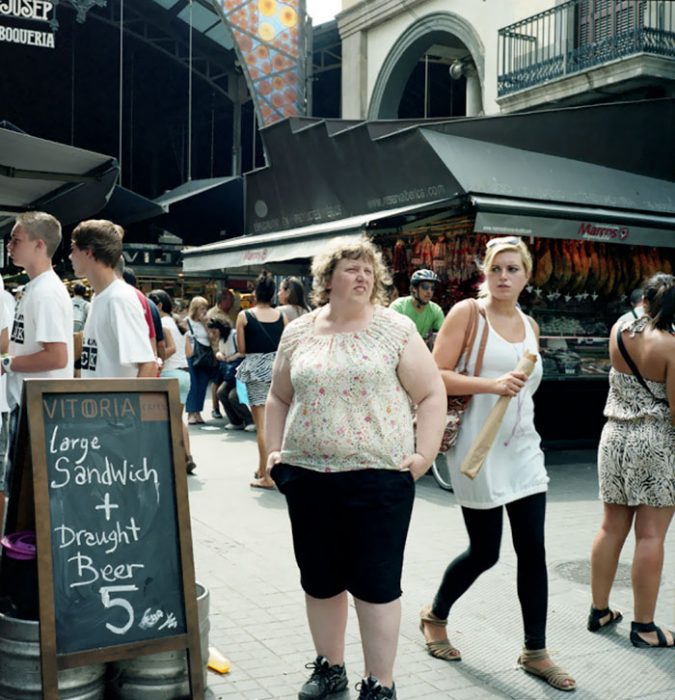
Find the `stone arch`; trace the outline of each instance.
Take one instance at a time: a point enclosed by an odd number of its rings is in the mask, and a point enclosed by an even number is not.
[[[440,43],[450,35],[461,41],[470,53],[476,66],[482,92],[484,81],[484,46],[473,26],[463,18],[453,13],[444,12],[429,14],[414,22],[399,38],[391,49],[380,70],[370,99],[368,119],[395,119],[398,115],[398,107],[407,81],[416,63],[428,48],[436,43]]]

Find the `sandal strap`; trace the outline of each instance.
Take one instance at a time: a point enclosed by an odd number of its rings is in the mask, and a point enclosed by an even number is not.
[[[538,661],[547,659],[549,656],[547,649],[531,650],[523,647],[521,654],[521,658],[523,662],[532,661]]]
[[[420,614],[420,621],[436,626],[443,627],[447,626],[447,619],[444,620],[439,618],[434,615],[431,609],[431,606],[426,606],[428,607],[423,608]]]
[[[655,632],[658,640],[658,645],[653,645],[651,646],[668,647],[668,641],[663,630],[652,621],[648,623],[631,622],[631,633],[646,633]]]

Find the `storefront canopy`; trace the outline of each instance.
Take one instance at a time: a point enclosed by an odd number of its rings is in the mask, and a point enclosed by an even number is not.
[[[227,236],[231,237],[243,233],[243,181],[241,177],[222,177],[188,181],[154,199],[154,203],[164,209],[168,213],[156,221],[159,225],[177,235],[192,244],[196,244]]]
[[[259,266],[289,260],[310,258],[320,251],[330,239],[338,235],[342,238],[359,238],[370,224],[384,225],[391,220],[410,215],[418,215],[424,212],[429,213],[448,204],[444,199],[427,204],[402,207],[336,221],[293,229],[279,233],[237,237],[226,241],[183,250],[183,268],[186,273],[220,269],[228,269]]]
[[[97,215],[101,218],[108,219],[123,226],[158,217],[164,215],[168,209],[129,189],[116,185],[108,202],[102,211]]]
[[[105,205],[111,193],[118,175],[118,164],[112,157],[50,141],[43,140],[14,130],[0,128],[0,232],[12,225],[14,215],[27,210],[43,210],[55,215],[64,225],[75,222],[99,212]]]

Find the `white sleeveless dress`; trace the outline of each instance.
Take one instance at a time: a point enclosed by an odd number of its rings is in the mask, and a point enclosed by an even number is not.
[[[534,427],[534,412],[533,395],[541,381],[543,369],[537,341],[532,325],[524,314],[519,311],[525,327],[525,340],[519,343],[508,342],[490,326],[480,377],[496,378],[514,369],[525,350],[538,356],[535,368],[525,388],[515,397],[511,399],[497,436],[477,477],[473,480],[459,472],[461,464],[499,397],[495,394],[474,394],[463,417],[457,443],[447,454],[455,495],[460,505],[477,509],[487,509],[497,507],[534,494],[546,491],[549,480],[544,465],[544,456],[540,446],[540,438]],[[468,369],[469,374],[473,374],[481,336],[486,320],[480,314],[479,326]]]

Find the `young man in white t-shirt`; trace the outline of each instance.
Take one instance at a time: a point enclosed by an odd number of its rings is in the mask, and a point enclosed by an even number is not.
[[[87,278],[94,292],[83,333],[83,343],[81,359],[81,378],[119,378],[154,377],[158,374],[154,351],[150,344],[147,327],[142,308],[134,289],[116,277],[115,267],[122,253],[122,243],[123,229],[108,220],[88,220],[80,223],[72,233],[70,258],[76,275]]]
[[[16,305],[7,354],[3,354],[0,361],[3,371],[7,376],[7,394],[8,406],[11,413],[10,424],[15,423],[22,396],[23,378],[73,378],[73,320],[71,300],[65,286],[52,268],[52,259],[61,241],[61,226],[57,219],[45,212],[27,212],[17,216],[8,245],[8,252],[15,265],[23,268],[30,278],[19,301]],[[12,441],[14,430],[12,424],[8,435]],[[9,482],[8,473],[5,483]]]

